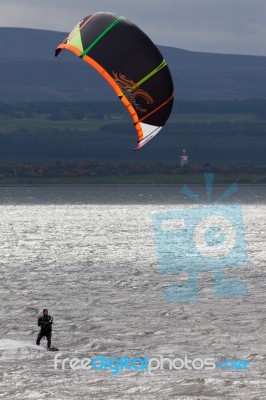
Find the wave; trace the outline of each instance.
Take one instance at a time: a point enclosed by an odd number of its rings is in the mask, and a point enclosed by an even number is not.
[[[0,351],[9,350],[28,349],[42,350],[40,351],[46,350],[46,348],[42,346],[38,346],[30,342],[26,341],[17,340],[7,339],[1,339],[0,342]]]

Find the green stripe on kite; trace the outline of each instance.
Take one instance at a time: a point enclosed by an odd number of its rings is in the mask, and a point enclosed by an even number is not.
[[[80,56],[80,58],[83,58],[105,35],[116,25],[120,22],[126,19],[125,17],[119,17],[102,32],[83,52]]]
[[[158,66],[152,71],[143,78],[136,83],[133,87],[134,88],[141,85],[142,84],[149,79],[158,72],[166,66],[167,66],[167,63],[164,59],[161,64]]]

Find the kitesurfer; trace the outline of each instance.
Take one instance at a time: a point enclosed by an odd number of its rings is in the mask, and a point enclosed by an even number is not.
[[[42,327],[41,328],[37,337],[36,344],[36,345],[40,345],[40,342],[43,337],[46,337],[47,339],[47,348],[50,349],[51,345],[52,327],[53,321],[53,317],[51,317],[48,313],[48,309],[44,309],[43,312],[43,316],[39,317],[38,320],[38,326]]]

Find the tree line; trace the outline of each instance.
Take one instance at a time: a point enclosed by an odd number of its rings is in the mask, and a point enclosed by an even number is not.
[[[70,162],[85,161],[98,162],[157,163],[172,164],[178,162],[180,152],[184,147],[188,152],[190,165],[197,166],[207,163],[219,166],[266,166],[265,158],[266,140],[266,100],[248,100],[242,101],[176,101],[174,107],[173,114],[161,132],[147,145],[136,154],[133,150],[136,144],[136,133],[130,118],[122,105],[118,102],[33,102],[11,103],[0,102],[0,119],[8,118],[17,122],[12,129],[5,129],[0,127],[0,163],[41,162]],[[76,120],[86,118],[99,118],[103,123],[98,127],[88,124],[89,130],[68,128],[67,122],[64,129],[58,130],[52,123],[46,128],[41,126],[37,129],[20,125],[19,120],[28,118],[37,114],[43,114],[49,119]],[[226,119],[217,121],[216,117],[205,122],[194,120],[189,121],[189,113],[225,114],[234,113],[243,115],[242,119],[232,121]],[[180,122],[173,117],[181,113],[188,114],[188,122]],[[126,116],[118,123],[105,117],[112,114]],[[250,119],[250,114],[254,114],[254,118]]]
[[[77,119],[81,119],[90,114],[94,115],[103,115],[111,113],[117,113],[126,115],[127,111],[122,107],[119,101],[102,101],[62,102],[58,101],[50,102],[45,101],[8,103],[0,100],[0,115],[14,118],[25,117],[36,114],[47,114],[54,118]],[[193,113],[228,114],[236,113],[239,114],[254,114],[265,119],[266,113],[266,99],[255,99],[253,100],[233,100],[229,101],[225,100],[209,100],[193,101],[175,100],[173,110],[174,113],[182,113],[186,114]]]

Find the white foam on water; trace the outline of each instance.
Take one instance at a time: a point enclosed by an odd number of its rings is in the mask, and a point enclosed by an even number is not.
[[[46,350],[44,347],[40,346],[38,346],[30,342],[22,341],[18,340],[6,339],[1,339],[0,342],[0,350],[11,350],[26,349],[45,350]]]

